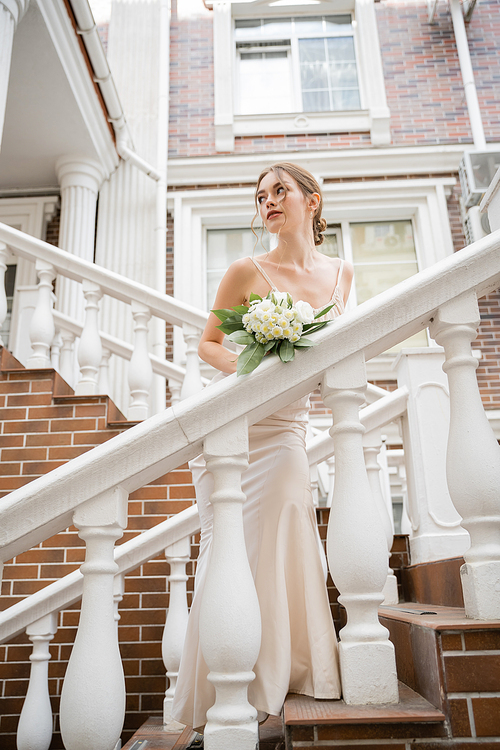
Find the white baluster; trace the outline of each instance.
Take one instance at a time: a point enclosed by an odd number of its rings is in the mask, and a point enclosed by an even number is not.
[[[110,395],[109,374],[109,362],[111,355],[111,351],[103,346],[102,351],[102,357],[99,369],[98,386],[98,393],[106,395]]]
[[[495,438],[483,408],[475,373],[478,363],[472,353],[471,342],[475,339],[480,320],[475,293],[467,293],[440,307],[430,328],[431,336],[445,348],[445,361],[443,368],[448,377],[450,396],[450,426],[446,464],[448,485],[453,503],[463,519],[462,525],[470,534],[472,547],[464,554],[465,564],[460,568],[466,615],[476,619],[500,619],[500,448]]]
[[[379,510],[380,517],[386,538],[388,555],[389,558],[394,538],[392,521],[388,511],[386,499],[384,497],[381,488],[380,476],[381,468],[377,460],[382,446],[382,440],[380,429],[376,429],[366,433],[363,437],[363,444],[366,468],[368,477],[374,500]],[[384,598],[383,603],[387,605],[392,604],[397,604],[399,600],[397,580],[392,570],[388,565],[387,576],[383,591]]]
[[[80,621],[75,641],[68,665],[61,695],[60,714],[61,732],[64,746],[73,750],[109,750],[115,747],[121,733],[125,711],[125,689],[123,669],[119,651],[114,608],[114,578],[118,568],[114,560],[114,543],[122,534],[127,522],[127,493],[119,486],[82,504],[74,513],[73,521],[86,545],[86,557],[81,569],[84,579]]]
[[[148,323],[151,317],[150,309],[140,303],[132,301],[131,308],[134,321],[134,329],[135,337],[134,350],[130,361],[128,373],[128,380],[131,398],[131,402],[128,411],[128,420],[137,421],[147,419],[149,415],[149,394],[152,380],[153,372],[148,350]]]
[[[95,395],[97,391],[97,379],[102,356],[102,348],[98,325],[99,302],[102,296],[102,292],[99,286],[87,280],[82,280],[82,288],[85,299],[85,322],[78,349],[78,360],[80,367],[81,377],[75,388],[76,395]]]
[[[214,477],[214,491],[210,498],[213,508],[213,543],[200,614],[200,641],[204,658],[210,670],[208,678],[216,690],[215,705],[208,710],[204,737],[205,749],[212,750],[254,750],[258,745],[257,711],[248,703],[248,685],[254,678],[253,668],[260,649],[261,630],[259,604],[246,552],[242,518],[242,507],[245,497],[241,490],[241,473],[248,465],[248,432],[246,419],[241,419],[216,431],[205,440],[204,451],[207,467]]]
[[[387,576],[387,544],[379,513],[373,498],[364,462],[362,438],[364,431],[359,419],[359,407],[364,401],[366,386],[366,376],[363,352],[351,356],[326,372],[322,384],[322,399],[333,411],[333,425],[330,432],[334,440],[336,473],[335,485],[327,536],[328,558],[332,578],[341,595],[339,600],[347,610],[347,624],[340,632],[339,650],[344,701],[349,704],[367,704],[394,703],[398,701],[398,692],[394,648],[388,637],[388,631],[378,620],[378,608],[383,600],[382,592]]]
[[[318,467],[317,463],[310,466],[310,479],[311,489],[313,500],[314,507],[318,507],[319,503],[319,478]]]
[[[166,670],[166,675],[169,680],[169,685],[165,694],[163,714],[163,722],[166,729],[173,730],[178,729],[183,726],[171,718],[171,709],[176,687],[181,656],[183,649],[188,618],[187,595],[186,585],[188,578],[186,574],[186,566],[190,559],[190,538],[186,537],[166,548],[165,555],[170,567],[169,583],[170,591],[169,605],[162,643],[162,655]]]
[[[8,310],[7,303],[7,299],[5,287],[5,276],[7,268],[7,261],[9,256],[9,252],[6,244],[0,241],[0,328],[2,327],[6,319]],[[1,336],[0,337],[0,346],[5,346]]]
[[[186,372],[182,386],[181,395],[182,400],[191,396],[201,391],[203,387],[200,368],[200,361],[198,355],[198,346],[201,335],[201,331],[192,325],[183,324],[183,334],[186,345]]]
[[[68,384],[72,386],[74,381],[75,367],[75,359],[74,350],[75,334],[69,331],[62,329],[60,332],[62,343],[60,354],[60,375]]]
[[[181,400],[181,393],[182,383],[169,377],[168,382],[168,387],[170,391],[171,397],[171,404],[172,406],[177,403]]]
[[[53,638],[57,630],[58,613],[50,613],[27,627],[26,632],[33,645],[33,649],[30,658],[31,664],[29,685],[19,721],[17,733],[17,750],[48,750],[51,743],[53,731],[53,717],[48,685],[48,663],[51,657],[49,649],[49,643]]]
[[[51,346],[51,365],[53,369],[59,372],[60,366],[60,356],[62,345],[62,338],[59,331],[57,331]]]
[[[55,328],[53,316],[53,306],[55,298],[53,291],[53,283],[56,273],[52,266],[38,259],[35,264],[39,280],[37,302],[30,324],[30,336],[33,352],[27,361],[27,368],[51,368],[50,349],[55,333]]]

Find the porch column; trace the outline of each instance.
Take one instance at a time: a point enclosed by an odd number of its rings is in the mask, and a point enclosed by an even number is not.
[[[90,262],[94,261],[94,247],[96,208],[98,193],[104,177],[101,167],[98,163],[84,157],[72,156],[63,156],[56,161],[57,176],[61,189],[61,218],[59,242],[60,248]],[[84,316],[84,300],[80,284],[60,276],[57,281],[57,310],[83,323]]]
[[[14,33],[17,25],[24,14],[29,4],[29,0],[0,0],[0,146],[2,138],[5,115],[6,102],[8,89]]]

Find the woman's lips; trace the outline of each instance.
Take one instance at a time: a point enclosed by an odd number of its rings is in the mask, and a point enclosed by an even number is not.
[[[275,211],[270,211],[267,215],[267,220],[268,220],[275,217],[276,216],[280,216],[281,214],[281,212]]]

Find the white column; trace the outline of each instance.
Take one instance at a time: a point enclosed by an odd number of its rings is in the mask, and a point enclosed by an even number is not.
[[[30,0],[0,0],[0,146],[2,138],[10,72],[13,40],[16,27],[26,10]]]
[[[72,387],[74,383],[74,350],[75,334],[69,331],[62,329],[60,332],[62,343],[60,354],[59,371],[62,378]]]
[[[231,0],[215,0],[213,4],[214,64],[214,90],[215,112],[214,120],[215,130],[215,142],[216,150],[221,152],[234,151],[234,143],[233,122],[234,118],[233,99],[233,77],[234,55],[232,45],[232,31]]]
[[[37,301],[30,325],[30,338],[33,351],[26,364],[27,368],[51,368],[50,349],[55,333],[55,327],[53,315],[54,294],[52,290],[53,286],[53,281],[56,275],[54,267],[38,259],[36,265],[37,274],[39,278]]]
[[[86,545],[86,557],[81,569],[84,578],[80,622],[64,680],[61,697],[60,714],[61,732],[64,746],[73,750],[110,750],[114,748],[121,734],[125,712],[125,687],[123,669],[118,644],[114,599],[114,578],[118,568],[114,560],[114,544],[122,535],[127,523],[127,493],[118,486],[107,493],[89,500],[75,511],[73,521]]]
[[[476,619],[500,619],[500,449],[483,408],[475,373],[478,363],[471,350],[471,343],[476,337],[480,319],[476,295],[471,291],[451,301],[439,309],[430,328],[431,334],[444,348],[446,360],[443,367],[448,377],[450,393],[450,425],[446,466],[449,491],[456,508],[463,518],[462,525],[471,534],[471,548],[464,553],[465,564],[460,568],[466,615]]]
[[[445,354],[439,349],[403,349],[399,355],[395,365],[399,387],[405,386],[409,393],[407,411],[402,417],[402,432],[406,467],[409,514],[412,528],[410,539],[411,559],[413,564],[417,564],[452,557],[461,557],[469,545],[469,536],[460,525],[461,519],[451,500],[446,479],[446,454],[448,437],[450,407],[447,381],[442,369]]]
[[[74,390],[77,395],[95,395],[97,392],[98,378],[102,355],[102,349],[98,323],[99,302],[102,296],[101,288],[95,283],[83,280],[82,288],[85,299],[85,321],[78,348],[78,360],[80,367],[81,377]]]
[[[134,321],[134,350],[129,365],[128,378],[131,400],[128,412],[128,420],[137,421],[147,419],[149,415],[149,398],[153,372],[148,349],[148,324],[151,317],[150,309],[143,304],[132,301],[131,308]]]
[[[167,561],[170,565],[169,586],[169,606],[162,641],[162,655],[169,684],[165,694],[163,714],[163,722],[166,728],[172,730],[179,729],[182,725],[172,719],[171,709],[176,687],[181,656],[183,649],[188,619],[187,592],[186,584],[188,579],[186,572],[186,566],[190,559],[190,538],[186,537],[166,548],[165,554]]]
[[[49,644],[57,631],[57,625],[58,613],[50,613],[27,627],[26,632],[33,645],[33,649],[30,658],[31,664],[29,685],[19,721],[17,733],[17,750],[48,750],[51,743],[53,731],[53,717],[48,685],[48,663],[51,657],[49,649]]]
[[[382,445],[381,429],[375,429],[365,434],[363,438],[363,446],[367,473],[374,500],[379,510],[381,520],[386,538],[389,559],[394,537],[392,518],[389,514],[388,504],[381,487],[381,467],[378,460]],[[399,600],[397,580],[392,569],[388,566],[386,582],[383,591],[384,598],[383,603],[387,605],[397,604]]]
[[[182,329],[185,343],[186,343],[186,372],[181,390],[181,399],[187,398],[201,391],[203,387],[200,368],[200,362],[198,354],[198,346],[202,331],[188,324],[184,324]]]
[[[59,238],[59,248],[90,262],[94,261],[94,245],[96,208],[98,192],[103,179],[103,171],[98,163],[84,157],[67,155],[58,159],[56,163],[56,171],[61,190],[61,220]],[[60,276],[57,282],[57,309],[82,323],[84,306],[82,293],[78,283]]]
[[[387,579],[388,559],[387,543],[379,512],[373,498],[364,460],[362,436],[365,430],[359,419],[359,408],[363,403],[367,384],[363,352],[358,352],[326,371],[322,385],[322,399],[333,412],[333,426],[330,431],[334,441],[335,453],[335,484],[327,537],[328,559],[332,578],[340,593],[339,602],[345,606],[347,613],[347,624],[340,632],[339,650],[343,696],[347,704],[374,704],[399,702],[394,648],[388,637],[388,631],[378,620],[378,608],[384,598],[382,592]]]
[[[208,710],[204,737],[205,749],[212,750],[254,750],[258,745],[258,731],[257,712],[248,702],[248,686],[255,676],[252,670],[260,650],[261,630],[259,604],[247,556],[243,529],[242,508],[245,496],[241,490],[241,473],[248,465],[248,431],[246,419],[241,419],[216,431],[205,439],[204,453],[208,469],[214,477],[214,490],[210,498],[213,508],[213,532],[212,549],[200,611],[200,642],[204,658],[210,670],[208,680],[215,686],[216,698],[214,706]]]
[[[102,355],[101,362],[99,367],[98,386],[98,390],[99,394],[110,395],[109,374],[109,362],[111,355],[111,351],[103,346],[102,349]]]
[[[170,391],[171,397],[171,405],[178,403],[181,399],[181,393],[182,383],[171,378],[168,378],[168,387]]]

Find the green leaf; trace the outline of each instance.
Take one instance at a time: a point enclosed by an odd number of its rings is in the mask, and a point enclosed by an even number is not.
[[[213,309],[210,311],[215,314],[218,318],[220,320],[223,322],[228,318],[234,316],[234,311],[230,309],[221,309],[217,310]]]
[[[232,308],[232,310],[233,310],[239,314],[243,315],[247,313],[249,308],[245,305],[239,305]]]
[[[301,337],[298,341],[294,343],[295,348],[308,348],[315,345],[315,342],[305,337]]]
[[[237,330],[229,335],[230,340],[238,344],[246,345],[250,344],[255,343],[255,339],[253,335],[245,330]]]
[[[332,308],[336,306],[336,303],[333,303],[322,310],[315,315],[315,319],[319,318],[327,314]]]
[[[326,326],[330,321],[324,321],[319,323],[313,324],[307,324],[309,325],[303,327],[303,331],[308,333],[309,334],[314,333],[319,330]]]
[[[287,294],[287,300],[288,308],[292,308],[293,306],[293,300],[290,294],[288,292]]]
[[[257,342],[256,341],[255,343],[247,345],[241,354],[239,355],[237,363],[237,374],[238,376],[250,373],[259,365],[265,353],[265,346]]]
[[[228,319],[223,323],[217,326],[216,327],[224,333],[228,335],[236,331],[244,330],[243,324],[242,324],[241,320],[232,320]]]
[[[266,353],[270,352],[277,346],[278,342],[275,340],[271,340],[264,344],[265,351]]]
[[[258,300],[258,301],[262,301],[262,296],[261,298],[258,294],[252,293],[251,293],[249,298],[249,302],[251,303]]]
[[[288,339],[284,339],[279,347],[278,351],[281,361],[286,362],[293,360],[295,355],[294,346]]]

